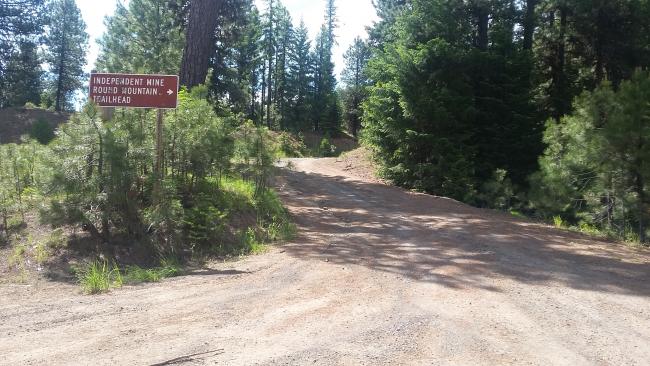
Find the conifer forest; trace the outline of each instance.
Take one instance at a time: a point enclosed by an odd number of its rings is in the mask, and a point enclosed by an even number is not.
[[[55,132],[42,123],[32,127],[31,138],[1,147],[0,221],[5,239],[37,200],[42,218],[54,226],[79,224],[96,239],[109,242],[115,237],[132,238],[173,251],[183,247],[224,250],[228,236],[261,236],[229,229],[233,209],[223,184],[251,184],[251,205],[265,234],[271,226],[290,226],[279,203],[258,205],[257,200],[275,200],[267,185],[276,153],[301,157],[303,133],[317,133],[322,137],[319,152],[330,153],[330,138],[347,133],[371,151],[381,176],[399,186],[455,199],[480,207],[500,209],[646,244],[649,215],[650,133],[650,5],[649,1],[480,0],[464,1],[374,0],[378,19],[368,30],[368,39],[357,37],[345,54],[345,68],[339,78],[335,73],[333,54],[339,27],[335,0],[324,1],[321,31],[312,39],[304,22],[296,22],[280,0],[266,0],[262,8],[247,0],[134,0],[118,4],[114,14],[106,17],[94,71],[179,75],[182,88],[179,110],[167,113],[161,196],[155,197],[154,112],[120,109],[107,122],[99,109],[78,97],[89,77],[84,70],[90,39],[75,0],[11,0],[1,5],[0,106],[4,108],[30,106],[61,112],[77,112]]]
[[[0,0],[0,365],[34,365],[647,365],[650,358],[650,13],[650,0]]]

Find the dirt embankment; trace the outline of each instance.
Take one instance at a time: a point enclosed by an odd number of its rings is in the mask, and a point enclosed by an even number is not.
[[[0,144],[12,143],[16,143],[20,141],[21,136],[29,134],[33,124],[40,120],[47,122],[55,130],[59,125],[67,121],[70,117],[70,113],[60,112],[56,112],[40,109],[12,108],[0,109]]]
[[[452,200],[416,194],[369,180],[348,167],[344,159],[295,159],[293,171],[285,170],[276,184],[300,228],[299,238],[268,253],[233,263],[213,264],[211,268],[157,284],[127,288],[96,297],[82,296],[73,284],[43,283],[31,286],[0,285],[0,365],[118,365],[465,365],[648,365],[650,350],[650,253],[561,231],[496,212],[472,208]]]

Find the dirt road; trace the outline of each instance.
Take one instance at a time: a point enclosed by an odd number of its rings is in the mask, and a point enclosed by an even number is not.
[[[474,209],[450,200],[414,194],[359,178],[343,164],[332,159],[314,160],[295,160],[295,171],[285,170],[278,185],[302,232],[294,242],[239,262],[214,265],[212,269],[152,285],[133,287],[94,297],[80,295],[73,285],[47,284],[36,287],[6,286],[0,287],[0,365],[476,365],[648,365],[650,358],[650,253],[615,244],[590,241],[580,235],[567,233],[491,211]]]

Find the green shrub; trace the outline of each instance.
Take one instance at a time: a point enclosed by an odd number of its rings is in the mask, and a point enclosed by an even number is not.
[[[260,254],[267,250],[267,248],[258,238],[257,234],[253,228],[248,228],[248,229],[241,231],[239,237],[239,249],[240,255],[255,254]]]
[[[603,232],[597,227],[593,225],[586,222],[581,222],[579,226],[579,231],[582,233],[593,236],[603,236]]]
[[[226,221],[227,214],[216,207],[215,202],[212,202],[208,196],[198,196],[194,207],[186,209],[184,222],[187,232],[186,236],[191,249],[204,248],[219,241],[222,237],[225,231]]]
[[[57,228],[50,233],[47,237],[44,242],[45,246],[52,249],[58,249],[66,246],[66,241],[65,234],[62,228]]]
[[[289,132],[281,132],[278,137],[278,141],[280,156],[282,157],[299,158],[304,156],[307,150],[307,148],[304,142],[301,138],[297,138]]]
[[[165,115],[165,150],[161,164],[165,167],[164,177],[156,177],[152,168],[156,160],[155,149],[156,142],[149,126],[155,126],[156,113],[139,110],[122,110],[110,121],[102,121],[99,111],[92,105],[85,106],[82,112],[74,115],[69,123],[63,125],[58,138],[50,145],[57,169],[50,183],[53,198],[47,217],[51,224],[83,226],[97,240],[108,241],[117,236],[126,236],[138,242],[152,241],[163,251],[173,251],[185,243],[180,236],[186,207],[194,207],[205,197],[212,199],[219,191],[197,189],[207,180],[229,173],[232,169],[231,161],[234,153],[233,118],[217,116],[208,101],[181,91],[178,112]],[[191,220],[208,228],[210,221],[219,214],[211,211],[200,218],[197,212],[190,212]],[[161,178],[160,191],[154,198],[154,189]]]
[[[508,210],[512,207],[515,196],[515,190],[508,176],[508,172],[503,169],[496,169],[493,174],[491,179],[481,185],[479,192],[476,195],[475,204],[480,207],[486,207],[501,210]]]
[[[272,220],[270,224],[266,227],[267,236],[268,240],[273,241],[277,241],[288,240],[292,239],[295,235],[297,231],[296,227],[288,218],[283,216],[281,217],[276,216]]]
[[[511,215],[517,218],[526,218],[526,215],[516,210],[511,210],[509,211]]]
[[[160,267],[144,269],[138,266],[128,266],[122,270],[115,264],[110,267],[106,261],[95,261],[76,271],[78,280],[84,292],[88,294],[96,294],[108,291],[112,288],[117,288],[121,287],[125,284],[133,285],[143,283],[158,282],[165,278],[178,276],[183,273],[181,267],[177,260],[163,259]]]
[[[41,243],[40,243],[35,246],[35,259],[37,263],[41,265],[43,264],[49,260],[51,254],[47,246]]]
[[[618,233],[619,238],[626,237],[626,227],[635,228],[641,242],[646,242],[649,206],[646,198],[649,187],[647,178],[650,174],[650,163],[646,141],[650,138],[648,123],[650,119],[650,72],[638,71],[628,80],[615,87],[607,80],[592,91],[587,91],[575,99],[573,112],[559,120],[551,119],[547,122],[544,140],[547,147],[539,161],[541,170],[533,178],[531,187],[533,202],[538,211],[548,215],[560,214],[574,222],[583,221],[595,226],[598,230]]]
[[[94,105],[87,105],[60,128],[54,140],[44,147],[35,142],[0,146],[0,228],[3,238],[13,235],[12,220],[22,223],[29,210],[38,209],[42,223],[58,228],[40,243],[37,249],[41,262],[67,244],[63,228],[82,228],[94,241],[110,243],[118,240],[149,247],[155,253],[183,253],[188,249],[208,253],[216,247],[221,255],[240,254],[238,232],[252,228],[259,242],[280,237],[290,229],[279,201],[268,202],[268,185],[274,170],[274,162],[279,146],[287,151],[301,148],[302,142],[285,133],[274,141],[276,135],[249,122],[243,125],[227,111],[217,115],[205,96],[183,91],[179,96],[179,109],[165,115],[164,148],[161,175],[152,170],[157,159],[155,133],[156,113],[145,110],[118,110],[110,121],[102,120],[100,111]],[[34,126],[33,136],[44,144],[53,136],[45,121],[38,121]],[[99,265],[80,271],[80,278],[101,278],[102,269]]]
[[[160,260],[160,266],[161,273],[164,278],[175,277],[180,276],[183,272],[183,270],[180,261],[175,257],[167,257]]]
[[[25,245],[22,244],[15,247],[12,252],[8,259],[8,265],[14,268],[20,273],[19,282],[25,282],[27,278],[27,249]]]
[[[23,270],[25,267],[25,257],[27,250],[26,245],[17,245],[13,250],[11,254],[8,259],[8,263],[10,267],[15,267],[20,270]]]
[[[235,211],[242,211],[252,207],[255,197],[256,189],[255,184],[251,181],[244,180],[239,178],[223,177],[221,181],[221,188],[224,193],[224,208]]]
[[[55,138],[54,128],[44,119],[38,119],[32,126],[29,133],[32,138],[36,140],[43,145],[47,145],[50,142]]]
[[[629,226],[625,228],[623,236],[624,240],[629,243],[638,245],[642,244],[644,244],[640,242],[640,236],[638,232],[634,229]]]
[[[96,294],[106,292],[112,287],[121,287],[123,282],[122,276],[119,268],[114,264],[111,268],[106,261],[94,261],[85,267],[77,271],[77,278],[84,292],[88,294]]]
[[[123,278],[124,284],[132,284],[160,282],[163,279],[178,276],[182,274],[182,270],[179,264],[175,262],[167,260],[168,261],[161,261],[161,266],[159,267],[145,269],[138,266],[129,266],[125,268]]]
[[[296,229],[290,218],[289,214],[276,193],[271,190],[266,190],[255,199],[255,204],[258,215],[257,221],[259,226],[265,231],[266,235],[265,240],[273,241],[288,240],[294,236]]]
[[[41,201],[38,193],[39,189],[48,178],[51,168],[46,166],[43,161],[45,157],[44,148],[38,144],[33,142],[21,144],[10,144],[0,145],[0,230],[8,237],[10,232],[23,226],[25,219],[25,215],[32,205]]]
[[[144,269],[137,266],[130,266],[125,269],[124,279],[125,283],[129,284],[133,284],[151,282],[159,282],[163,278],[159,271],[152,269]]]
[[[330,142],[329,138],[325,137],[321,140],[319,147],[319,155],[325,157],[332,157],[336,155],[337,148]]]

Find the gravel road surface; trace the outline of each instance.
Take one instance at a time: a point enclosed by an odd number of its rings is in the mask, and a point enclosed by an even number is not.
[[[650,252],[591,239],[492,211],[472,208],[452,200],[412,193],[380,183],[360,173],[344,161],[333,159],[293,159],[293,169],[284,169],[276,184],[299,227],[300,234],[293,242],[273,248],[269,253],[230,263],[211,264],[208,268],[157,284],[128,287],[98,296],[85,296],[72,284],[45,282],[30,286],[8,285],[0,286],[0,365],[494,365],[650,365]]]

